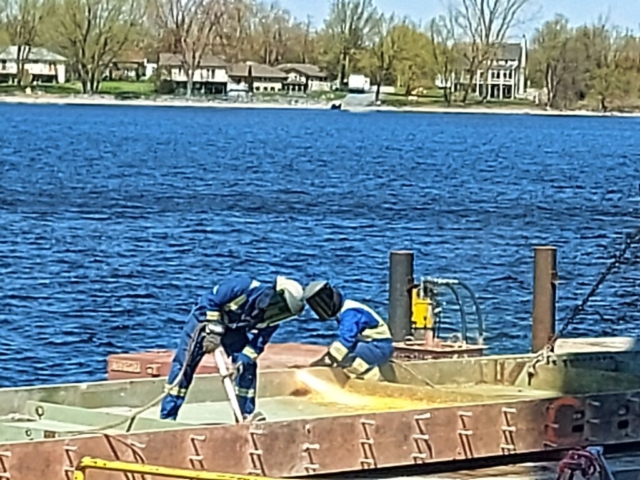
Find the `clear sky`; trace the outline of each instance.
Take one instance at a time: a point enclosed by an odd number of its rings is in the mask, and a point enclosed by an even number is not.
[[[640,31],[640,0],[533,0],[530,15],[532,19],[522,32],[530,35],[537,26],[557,13],[564,14],[572,24],[590,23],[596,21],[600,14],[608,16],[610,23],[637,31]],[[381,10],[409,16],[416,20],[427,20],[444,11],[445,0],[373,0]],[[330,0],[279,0],[280,5],[290,10],[294,16],[302,20],[311,15],[314,25],[319,25],[329,10]]]

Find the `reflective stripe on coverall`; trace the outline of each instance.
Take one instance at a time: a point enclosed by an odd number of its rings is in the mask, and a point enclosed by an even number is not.
[[[224,349],[234,363],[240,363],[240,373],[235,379],[236,390],[243,415],[250,415],[255,410],[255,395],[257,379],[257,367],[256,360],[279,326],[270,326],[257,330],[252,328],[263,321],[260,311],[267,305],[273,290],[270,286],[262,284],[245,275],[241,275],[224,281],[202,296],[190,314],[181,334],[179,344],[174,357],[166,388],[175,382],[184,364],[188,360],[183,377],[177,386],[169,391],[162,401],[160,418],[175,420],[183,404],[197,367],[204,356],[203,347],[203,334],[196,341],[191,357],[186,359],[187,350],[194,333],[202,322],[211,322],[222,324],[225,328],[221,342]]]
[[[380,378],[379,366],[389,361],[393,353],[393,344],[391,334],[387,325],[372,309],[361,303],[346,299],[338,315],[339,329],[339,338],[333,342],[329,349],[329,354],[333,357],[349,376],[364,379],[371,379],[376,380]]]

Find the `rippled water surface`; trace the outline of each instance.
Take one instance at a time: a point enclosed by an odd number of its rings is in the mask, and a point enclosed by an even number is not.
[[[175,347],[184,316],[199,293],[228,274],[242,271],[266,280],[281,272],[304,282],[326,277],[340,283],[352,298],[364,300],[386,314],[388,253],[393,249],[415,250],[417,275],[459,277],[476,290],[487,318],[487,341],[494,352],[526,351],[529,347],[533,244],[557,244],[560,279],[558,316],[561,320],[589,288],[625,232],[632,230],[640,216],[640,121],[633,119],[482,115],[441,115],[214,109],[2,105],[0,109],[0,283],[2,294],[0,309],[2,367],[0,386],[104,379],[108,353]],[[570,334],[635,335],[640,329],[638,262],[631,262],[607,282]],[[301,321],[285,325],[274,340],[328,344],[336,325],[314,323],[307,313]]]

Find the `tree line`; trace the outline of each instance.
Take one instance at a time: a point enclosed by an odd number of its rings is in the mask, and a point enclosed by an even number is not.
[[[364,73],[371,78],[379,95],[381,85],[393,85],[408,95],[433,88],[437,78],[455,80],[443,87],[444,101],[465,103],[474,97],[475,86],[464,79],[486,76],[499,55],[502,44],[511,39],[515,28],[531,20],[530,0],[451,0],[442,14],[425,23],[379,11],[372,0],[331,0],[330,13],[319,28],[314,28],[310,19],[298,20],[278,4],[259,0],[0,0],[0,42],[17,46],[20,58],[34,46],[43,46],[66,57],[86,93],[96,92],[109,66],[115,61],[132,54],[145,55],[161,52],[176,53],[187,75],[187,95],[191,94],[194,73],[206,55],[219,55],[229,62],[254,61],[273,66],[284,63],[309,63],[319,65],[342,85],[351,73]],[[543,102],[552,108],[569,108],[583,102],[593,102],[603,110],[634,105],[640,96],[640,39],[631,32],[623,32],[601,20],[593,25],[570,27],[567,18],[558,16],[541,25],[529,41],[527,76],[530,87],[544,89]]]

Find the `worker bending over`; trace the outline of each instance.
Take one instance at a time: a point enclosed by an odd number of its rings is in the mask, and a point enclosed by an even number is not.
[[[297,282],[279,275],[273,283],[262,283],[243,274],[226,279],[211,290],[202,295],[188,317],[180,338],[179,346],[175,354],[167,384],[167,394],[162,401],[160,418],[175,420],[182,405],[198,365],[206,353],[212,353],[221,345],[236,367],[235,388],[242,415],[246,421],[254,413],[257,378],[257,359],[281,323],[298,315],[304,310],[303,287]],[[182,377],[176,387],[172,387],[182,372]]]
[[[371,380],[377,380],[381,378],[379,366],[389,361],[393,353],[393,344],[389,328],[379,315],[366,305],[352,300],[345,299],[340,291],[325,281],[319,281],[309,284],[305,290],[305,299],[308,305],[321,320],[336,318],[339,325],[339,335],[337,340],[333,342],[325,355],[312,364],[312,366],[340,366],[352,378]]]

